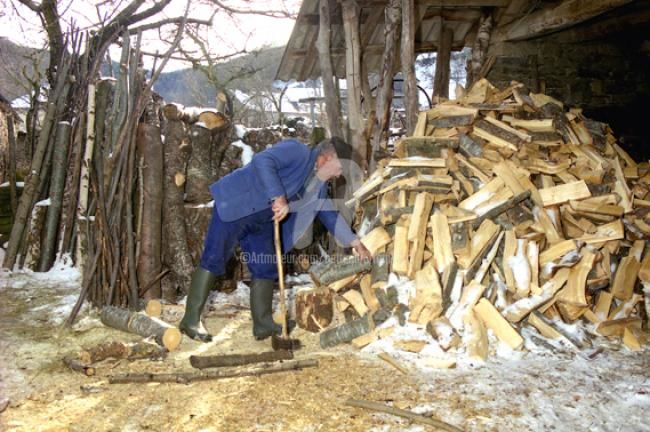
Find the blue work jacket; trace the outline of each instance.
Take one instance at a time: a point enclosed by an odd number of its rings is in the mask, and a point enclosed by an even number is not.
[[[271,207],[273,199],[282,196],[287,197],[290,203],[290,213],[282,225],[283,248],[288,251],[311,224],[316,216],[343,246],[349,246],[351,242],[357,238],[346,222],[335,209],[334,205],[327,195],[327,182],[320,182],[314,175],[308,188],[306,183],[314,169],[317,155],[316,151],[295,140],[290,139],[281,141],[270,148],[255,155],[249,164],[230,173],[210,186],[210,190],[220,217],[224,221],[231,222]]]

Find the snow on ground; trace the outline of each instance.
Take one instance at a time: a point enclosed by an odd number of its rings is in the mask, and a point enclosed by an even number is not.
[[[347,355],[373,366],[366,369],[350,362],[350,375],[365,373],[349,391],[356,395],[367,386],[365,397],[438,418],[469,431],[615,431],[650,432],[647,413],[650,409],[650,349],[632,354],[617,342],[608,342],[604,350],[593,359],[567,352],[531,348],[531,352],[513,352],[500,345],[481,367],[476,367],[462,360],[462,353],[445,353],[434,343],[430,343],[419,354],[397,351],[392,343],[405,340],[431,340],[424,328],[410,323],[401,326],[393,316],[381,327],[395,327],[393,334],[359,351],[346,344],[323,352],[304,331],[298,331],[299,337],[313,343],[298,354],[306,357],[324,355],[346,364]],[[78,295],[80,284],[79,272],[63,260],[49,273],[23,272],[0,272],[0,309],[27,308],[20,315],[0,316],[0,340],[9,343],[6,331],[15,332],[30,325],[46,330],[42,323],[60,323],[67,316]],[[218,338],[211,344],[190,343],[174,362],[175,367],[191,353],[229,345],[240,350],[239,338],[249,337],[249,312],[241,309],[230,318],[221,318],[225,323],[216,327],[213,320],[207,324]],[[366,414],[374,420],[364,430],[381,431],[426,431],[431,429],[385,414]],[[210,300],[215,310],[220,311],[236,305],[240,308],[248,308],[249,286],[241,282],[233,293],[214,293]],[[378,352],[388,352],[408,370],[403,376],[391,366],[377,358]],[[455,369],[436,369],[428,366],[430,361],[450,358],[457,360]],[[324,386],[338,386],[340,377],[327,382],[331,367],[325,360],[319,378]],[[394,277],[391,281],[397,289],[400,300],[411,292],[412,286]],[[27,356],[39,344],[53,343],[49,337],[43,337],[41,342],[31,342],[19,351]],[[287,284],[304,284],[304,275],[287,277]],[[301,287],[295,286],[287,290],[290,296]],[[82,314],[79,325],[88,320],[87,314]],[[11,375],[4,375],[5,383],[12,381]],[[310,425],[308,430],[319,430],[317,425]],[[302,375],[290,375],[291,382]],[[20,343],[16,335],[11,343]],[[342,401],[350,395],[340,394]],[[311,385],[309,379],[300,385]]]

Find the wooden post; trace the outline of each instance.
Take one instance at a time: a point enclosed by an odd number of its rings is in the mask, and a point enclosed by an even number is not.
[[[471,66],[468,71],[469,71],[466,88],[470,88],[472,84],[482,78],[480,75],[485,61],[488,49],[493,22],[492,13],[487,13],[482,15],[475,40],[472,49]]]
[[[88,89],[88,102],[86,132],[86,144],[82,163],[79,190],[79,199],[77,211],[78,223],[78,234],[79,238],[75,262],[85,277],[84,272],[85,259],[87,255],[87,241],[88,207],[88,200],[90,184],[90,171],[95,142],[95,84],[89,84]]]
[[[417,121],[418,107],[418,99],[417,84],[415,74],[415,48],[414,39],[416,28],[414,0],[401,0],[402,12],[401,60],[402,70],[402,75],[404,79],[404,96],[406,116],[407,136],[412,136]]]
[[[331,53],[331,39],[330,0],[319,0],[319,9],[320,23],[317,44],[317,48],[319,56],[319,62],[323,84],[323,89],[325,97],[326,111],[330,136],[334,136],[343,137],[341,122],[340,100],[338,92],[334,85],[335,76],[333,71]]]
[[[401,12],[400,5],[400,0],[390,0],[385,10],[385,25],[384,29],[385,39],[385,46],[382,61],[382,72],[379,79],[376,103],[376,112],[377,124],[374,130],[372,143],[373,161],[374,159],[374,154],[386,145],[388,139],[387,132],[390,113],[390,109],[393,93],[393,80],[395,69],[395,55],[397,49],[398,33]]]
[[[361,99],[361,49],[359,31],[359,26],[360,10],[358,3],[354,0],[344,0],[342,3],[343,19],[346,47],[346,76],[348,96],[348,120],[350,132],[350,142],[353,152],[353,159],[363,170],[367,165],[367,151],[363,133],[364,128],[360,105]]]
[[[449,87],[450,65],[451,46],[453,41],[453,29],[445,26],[441,22],[441,30],[438,42],[438,47],[436,65],[434,80],[434,96],[440,96],[445,98],[449,98]]]

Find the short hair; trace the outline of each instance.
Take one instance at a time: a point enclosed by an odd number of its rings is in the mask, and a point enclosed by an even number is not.
[[[336,154],[340,158],[345,159],[349,159],[351,156],[351,148],[342,138],[334,136],[328,139],[323,140],[316,145],[316,149],[318,154],[328,153],[332,153]]]

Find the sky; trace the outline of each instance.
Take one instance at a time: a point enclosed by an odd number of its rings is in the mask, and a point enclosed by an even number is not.
[[[286,44],[293,28],[294,20],[285,18],[275,18],[250,14],[231,17],[224,13],[218,13],[214,18],[212,28],[203,30],[203,37],[209,41],[211,50],[218,55],[226,55],[244,48],[251,50],[266,45],[277,46]],[[15,0],[0,0],[0,37],[6,37],[17,43],[35,47],[43,46],[44,34],[41,24],[35,13]],[[120,11],[127,0],[100,1],[80,0],[61,0],[59,9],[67,28],[73,19],[79,27],[88,28],[99,21],[97,11],[103,14],[114,10],[114,6],[107,7],[107,3],[117,4]],[[301,0],[222,0],[226,5],[240,9],[286,10],[296,15],[300,5]],[[203,19],[209,18],[216,6],[208,4],[207,0],[192,0],[189,17]],[[188,0],[173,0],[162,13],[156,16],[156,21],[163,18],[183,16]],[[143,49],[153,52],[166,50],[165,45],[160,42],[158,32],[152,31],[143,36]],[[170,70],[188,66],[177,61],[170,61],[166,69]],[[174,27],[170,26],[166,29],[170,39],[173,39]],[[183,43],[187,49],[193,48],[189,39],[185,38]],[[114,48],[112,55],[119,56],[118,48]],[[149,0],[141,9],[151,5]]]

